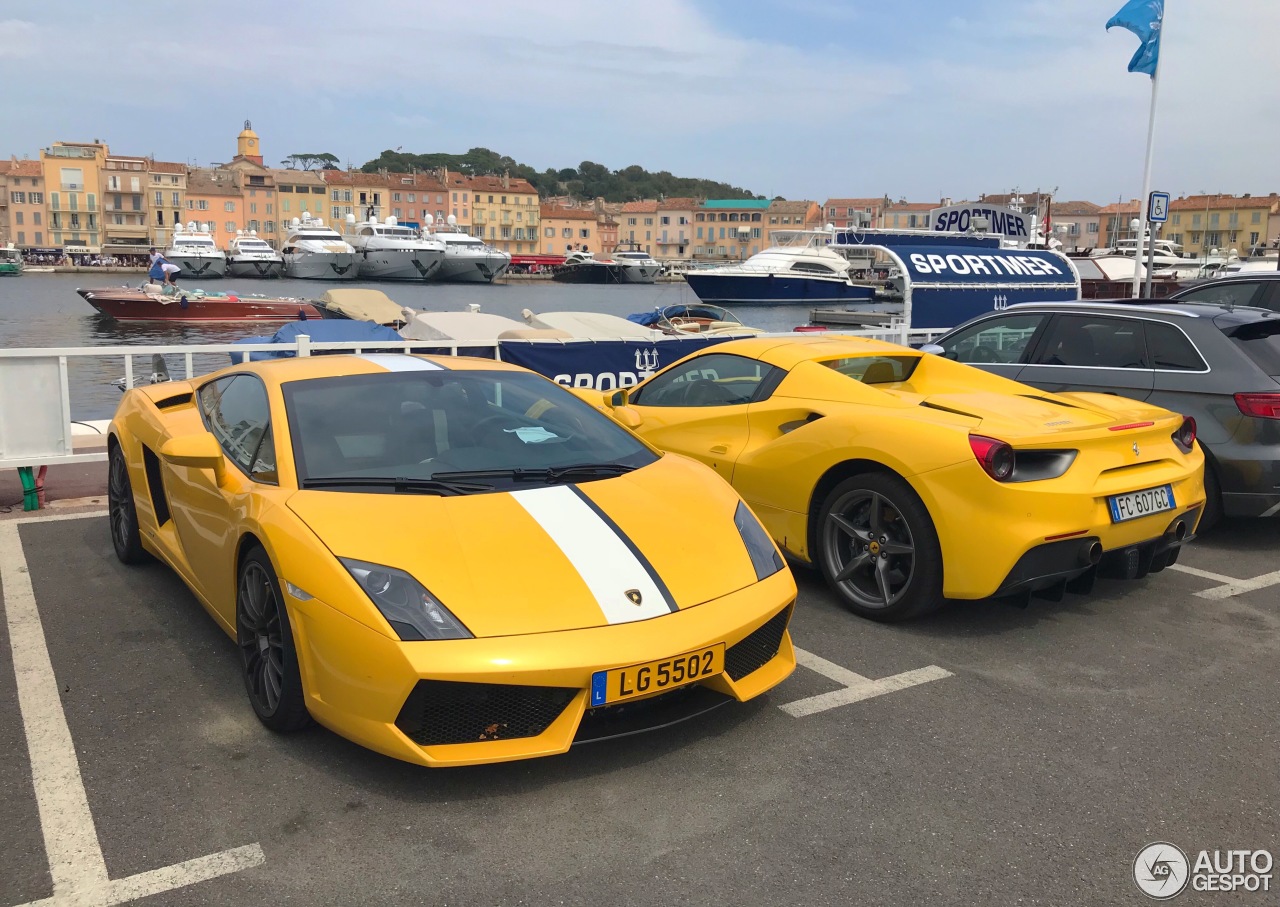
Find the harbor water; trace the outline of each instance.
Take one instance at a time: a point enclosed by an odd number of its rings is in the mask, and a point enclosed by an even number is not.
[[[227,343],[245,337],[272,334],[281,324],[189,324],[154,322],[119,322],[102,317],[74,291],[79,287],[138,286],[144,275],[74,274],[30,274],[0,280],[0,342],[5,349],[139,345],[143,346]],[[418,310],[463,311],[475,304],[484,312],[522,321],[521,311],[594,311],[623,316],[667,305],[698,302],[685,282],[644,285],[574,285],[542,280],[516,279],[498,284],[416,284],[347,282],[342,287],[367,287],[381,290],[398,303]],[[123,376],[123,360],[74,362],[70,368],[72,414],[75,419],[108,419],[120,397],[112,381]],[[332,286],[315,280],[229,280],[204,284],[202,290],[249,295],[317,297]],[[808,321],[808,306],[738,307],[734,311],[745,324],[771,331],[788,331]],[[197,371],[230,364],[225,356],[212,361],[198,363]],[[180,357],[170,356],[169,367],[174,378],[183,376]],[[135,373],[150,374],[150,362],[136,357]]]

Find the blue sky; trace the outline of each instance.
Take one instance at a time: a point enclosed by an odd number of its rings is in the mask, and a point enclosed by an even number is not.
[[[46,0],[33,4],[0,6],[0,154],[31,155],[54,140],[105,139],[117,151],[202,164],[229,159],[242,120],[252,119],[270,164],[294,152],[329,151],[358,166],[387,147],[423,152],[488,147],[542,169],[593,160],[615,170],[630,165],[725,181],[788,198],[889,195],[916,201],[1039,188],[1104,203],[1139,194],[1151,80],[1124,70],[1138,42],[1129,32],[1102,28],[1123,0],[683,0],[442,3],[406,0],[288,3],[236,0],[195,6],[156,0],[111,4],[81,0]],[[1212,0],[1169,0],[1163,48],[1154,184],[1176,193],[1280,191],[1280,175],[1271,160],[1280,142],[1280,58],[1273,49],[1280,22],[1278,0],[1232,0],[1229,16]]]

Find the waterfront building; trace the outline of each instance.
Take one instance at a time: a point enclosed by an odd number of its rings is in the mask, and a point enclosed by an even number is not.
[[[473,234],[482,238],[489,244],[509,253],[536,253],[539,247],[540,203],[536,189],[526,180],[505,175],[465,177],[463,183],[471,197],[471,225]]]
[[[657,220],[658,202],[653,200],[639,200],[624,203],[620,213],[619,241],[623,243],[636,243],[645,251],[652,254],[654,243],[654,232]]]
[[[1255,247],[1274,244],[1280,233],[1280,197],[1272,193],[1266,196],[1197,195],[1175,198],[1169,204],[1169,219],[1161,233],[1161,237],[1182,244],[1184,252],[1196,257],[1204,256],[1216,249],[1225,254],[1234,249],[1242,259]]]
[[[1098,247],[1102,234],[1101,227],[1100,206],[1088,201],[1078,200],[1061,201],[1053,200],[1050,210],[1051,228],[1055,237],[1063,244],[1061,251],[1066,252],[1084,251]]]
[[[662,260],[688,260],[692,255],[694,232],[694,212],[701,203],[700,199],[688,197],[675,197],[658,200],[657,208],[657,222],[655,226],[655,241],[656,257]]]
[[[44,170],[39,160],[0,160],[0,247],[11,243],[22,249],[45,249],[48,238],[46,219],[47,215]]]
[[[102,239],[102,253],[108,256],[145,255],[151,243],[151,232],[148,217],[147,195],[149,188],[150,161],[144,157],[108,154],[103,159],[99,174],[98,190],[101,201]]]
[[[550,204],[542,204],[540,208],[540,222],[541,240],[537,251],[544,254],[563,255],[576,250],[585,250],[598,255],[613,248],[602,248],[597,227],[597,216],[594,209]]]
[[[182,221],[184,211],[188,210],[186,199],[187,167],[184,163],[148,160],[149,195],[144,196],[144,207],[149,203],[153,213],[150,219],[151,244],[162,249],[171,243],[174,222]],[[161,212],[167,212],[163,217]]]
[[[731,259],[744,259],[759,252],[765,245],[765,214],[771,203],[768,199],[741,199],[715,200],[709,199],[704,201],[694,213],[694,258]]]
[[[185,201],[188,220],[197,220],[212,224],[211,233],[218,248],[225,250],[238,231],[246,230],[245,213],[239,171],[225,168],[191,168],[186,175]]]
[[[826,223],[830,223],[838,230],[862,227],[884,227],[883,216],[888,200],[887,196],[877,198],[832,198],[825,201],[823,208]]]
[[[439,173],[416,172],[410,173],[393,172],[389,174],[390,212],[400,222],[416,229],[421,229],[426,225],[428,216],[432,218],[434,225],[444,225],[453,211],[449,192]],[[469,226],[469,203],[466,203],[468,221],[464,228]],[[461,216],[456,222],[461,224]]]
[[[1098,213],[1100,225],[1100,230],[1098,246],[1104,248],[1114,248],[1120,240],[1137,238],[1130,224],[1132,220],[1139,217],[1141,206],[1136,198],[1128,201],[1120,201],[1101,207]],[[1166,229],[1165,238],[1169,237]]]
[[[323,176],[323,172],[272,168],[270,173],[275,185],[275,210],[277,233],[264,237],[276,247],[284,240],[289,224],[294,217],[302,219],[306,216],[334,221],[338,229],[342,229],[336,218],[331,218],[329,196],[331,189]]]
[[[457,225],[473,235],[482,235],[473,228],[472,213],[473,195],[466,176],[460,173],[450,171],[446,168],[439,168],[435,174],[438,180],[445,186],[448,193],[448,214],[453,216]]]
[[[96,140],[88,143],[70,142],[56,142],[39,152],[48,204],[48,245],[74,255],[97,255],[101,253],[100,173],[110,150],[106,144]]]
[[[772,235],[779,231],[815,230],[823,226],[823,210],[816,202],[804,200],[793,201],[781,200],[773,200],[766,211],[765,228],[762,238],[764,248],[779,244]],[[752,228],[752,247],[755,248],[757,236]]]
[[[896,202],[890,202],[882,211],[882,224],[885,229],[930,229],[930,211],[940,206],[938,202],[909,202],[903,200]]]
[[[620,223],[617,215],[597,205],[596,212],[596,229],[599,243],[602,249],[613,250],[618,244]]]

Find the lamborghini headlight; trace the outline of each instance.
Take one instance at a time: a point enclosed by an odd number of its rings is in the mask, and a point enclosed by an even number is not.
[[[400,639],[405,641],[473,638],[466,627],[418,581],[406,572],[377,564],[344,558],[339,559],[396,632]]]
[[[776,547],[762,526],[745,504],[740,502],[735,513],[734,522],[742,538],[757,574],[758,580],[763,580],[782,569],[783,561]]]

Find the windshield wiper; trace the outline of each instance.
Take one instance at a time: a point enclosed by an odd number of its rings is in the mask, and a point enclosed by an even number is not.
[[[355,476],[351,477],[324,477],[308,478],[302,482],[303,489],[337,488],[342,487],[369,488],[389,488],[398,493],[416,493],[446,495],[461,495],[492,490],[492,485],[477,483],[443,481],[432,479],[399,477],[395,478]]]
[[[614,463],[583,463],[557,467],[535,468],[531,469],[518,467],[506,469],[471,470],[440,472],[434,474],[437,479],[464,480],[494,478],[506,478],[519,482],[545,482],[549,484],[571,477],[614,476],[632,471],[638,467]]]

